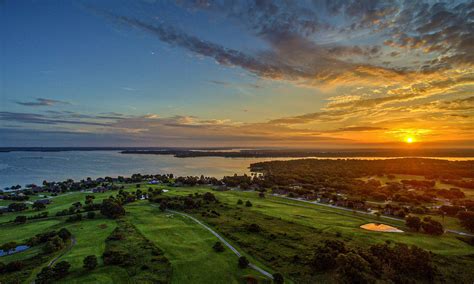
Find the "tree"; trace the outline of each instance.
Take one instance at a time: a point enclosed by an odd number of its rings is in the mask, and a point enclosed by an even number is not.
[[[252,204],[248,199],[245,204],[246,207],[252,207]]]
[[[102,215],[112,219],[115,219],[125,214],[125,210],[122,205],[118,202],[110,198],[108,199],[103,200],[100,211]]]
[[[67,276],[68,273],[71,265],[66,261],[62,261],[58,263],[53,267],[53,270],[56,278],[62,278],[66,276]]]
[[[375,278],[371,275],[372,273],[370,265],[367,261],[358,254],[354,252],[349,252],[346,254],[339,254],[336,259],[337,267],[337,275],[339,276],[343,283],[375,283]]]
[[[247,230],[250,232],[257,233],[261,231],[261,227],[257,224],[253,223],[249,225],[248,224]]]
[[[90,211],[88,212],[87,213],[87,218],[90,219],[94,219],[96,214],[94,213],[96,212]]]
[[[462,226],[463,226],[470,231],[474,232],[474,211],[463,211],[465,212],[460,212],[458,213],[458,217],[460,221]]]
[[[237,205],[242,205],[243,203],[243,202],[240,198],[237,202]]]
[[[65,228],[61,228],[58,233],[57,235],[64,241],[66,241],[70,239],[72,235],[70,232],[70,231]]]
[[[53,267],[49,267],[49,266],[43,268],[41,271],[36,277],[35,283],[42,284],[51,283],[58,279],[63,278],[68,274],[71,265],[66,261],[62,261],[58,263]]]
[[[65,245],[63,239],[56,235],[49,240],[43,248],[44,252],[46,253],[50,253],[55,252],[62,249]]]
[[[423,229],[427,234],[436,235],[441,235],[444,233],[444,229],[441,223],[432,219],[429,217],[425,217],[422,222],[421,226]]]
[[[284,282],[284,278],[281,273],[277,273],[279,272],[273,274],[273,282],[276,284],[283,284]]]
[[[213,245],[213,249],[217,252],[222,252],[224,251],[224,247],[221,242],[217,241],[219,242],[217,242]]]
[[[406,219],[406,226],[418,232],[421,227],[422,223],[420,218],[416,216],[407,216]]]
[[[88,270],[93,270],[98,264],[97,257],[94,255],[88,255],[90,256],[86,256],[83,261],[83,267]]]
[[[24,203],[12,203],[8,205],[8,209],[11,211],[17,212],[22,211],[27,209],[27,205]]]
[[[244,256],[240,256],[238,260],[238,264],[239,268],[242,268],[243,269],[248,267],[249,263],[248,259]]]
[[[33,203],[32,208],[33,208],[38,211],[42,210],[46,208],[46,205],[44,203],[36,201],[36,202]]]
[[[7,264],[4,269],[7,272],[11,272],[20,271],[26,265],[23,262],[18,260],[19,261],[12,261]]]
[[[15,242],[8,242],[6,243],[1,246],[0,245],[0,249],[2,249],[7,255],[10,254],[11,251],[14,251],[17,246],[17,243]]]
[[[37,274],[36,278],[35,283],[42,284],[50,283],[54,281],[55,277],[55,274],[52,268],[48,266],[46,267],[45,267]]]
[[[21,224],[22,224],[26,223],[27,219],[27,217],[25,216],[17,216],[14,221],[14,223]]]

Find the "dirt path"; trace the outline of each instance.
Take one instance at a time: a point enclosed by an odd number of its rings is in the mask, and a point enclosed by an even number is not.
[[[229,243],[220,235],[208,226],[197,219],[187,214],[180,212],[172,210],[166,210],[172,213],[177,214],[190,219],[206,229],[215,236],[226,246],[236,255],[239,257],[243,256],[242,255],[238,250]],[[271,279],[273,279],[273,275],[267,271],[263,269],[252,263],[249,263],[249,267],[257,271]],[[156,208],[157,206],[153,205],[150,205]]]
[[[72,236],[71,238],[71,242],[67,249],[63,252],[57,256],[49,262],[48,267],[50,267],[55,264],[55,263],[59,258],[63,256],[71,250],[72,248],[76,243],[76,239]]]

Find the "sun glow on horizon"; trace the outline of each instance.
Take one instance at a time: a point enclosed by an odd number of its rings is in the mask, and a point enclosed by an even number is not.
[[[415,142],[414,138],[412,137],[406,137],[405,140],[406,143],[410,144]]]

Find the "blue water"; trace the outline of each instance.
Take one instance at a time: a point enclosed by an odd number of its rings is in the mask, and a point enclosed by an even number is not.
[[[148,174],[171,173],[179,176],[198,175],[213,176],[219,178],[228,175],[249,173],[249,164],[257,162],[275,160],[289,160],[284,158],[234,158],[212,157],[176,158],[170,155],[155,155],[121,154],[117,151],[69,151],[67,152],[14,152],[0,153],[0,189],[18,184],[23,186],[30,183],[41,184],[43,180],[52,181],[61,181],[70,178],[77,180],[84,179],[88,177],[94,178],[108,176],[115,177],[120,175],[127,176],[136,173]],[[443,159],[462,160],[463,158],[448,158]],[[376,157],[361,159],[382,159]]]
[[[148,174],[171,173],[178,175],[199,175],[214,176],[219,178],[228,175],[248,173],[248,168],[251,163],[272,159],[240,158],[204,157],[194,158],[176,158],[170,155],[154,155],[122,154],[116,151],[71,151],[67,152],[16,152],[0,153],[0,189],[18,184],[23,186],[30,183],[41,184],[43,180],[52,181],[61,181],[70,178],[77,180],[84,179],[88,177],[94,178],[108,176],[115,177],[120,175],[127,176],[136,173]]]
[[[10,255],[16,253],[18,253],[26,250],[30,248],[29,246],[25,245],[20,245],[15,248],[15,250],[9,252],[8,254],[2,250],[0,250],[0,258],[1,256]]]

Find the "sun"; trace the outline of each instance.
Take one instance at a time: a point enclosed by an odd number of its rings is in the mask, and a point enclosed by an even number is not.
[[[405,140],[406,143],[410,144],[414,142],[414,138],[412,137],[406,137]]]

